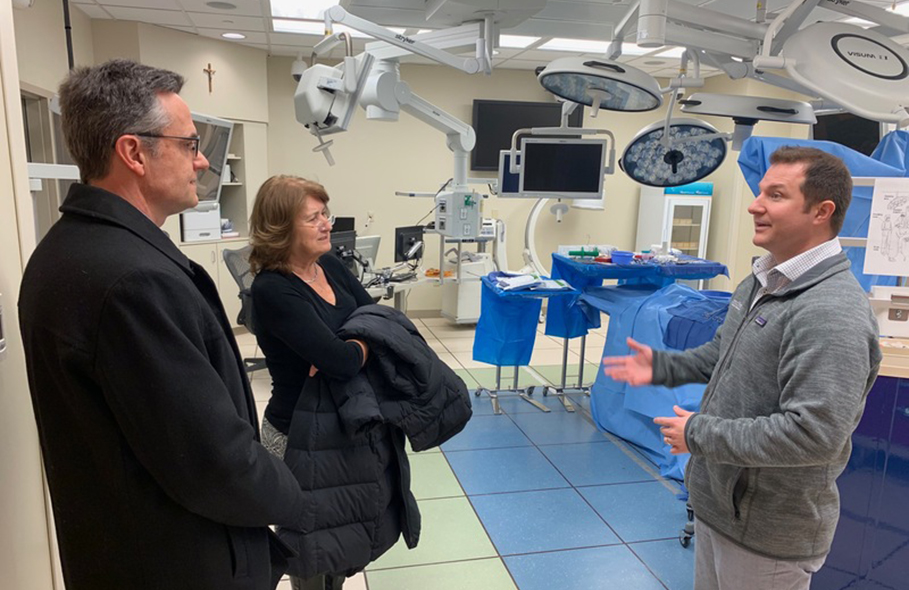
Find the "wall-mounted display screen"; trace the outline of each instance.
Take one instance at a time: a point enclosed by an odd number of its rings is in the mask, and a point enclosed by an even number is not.
[[[476,133],[476,144],[471,154],[471,169],[481,171],[493,171],[498,169],[499,152],[504,149],[510,149],[513,134],[517,129],[540,127],[559,127],[561,123],[561,102],[533,102],[486,100],[474,100],[472,125]],[[572,127],[582,127],[583,107],[579,105],[569,117],[568,125]]]

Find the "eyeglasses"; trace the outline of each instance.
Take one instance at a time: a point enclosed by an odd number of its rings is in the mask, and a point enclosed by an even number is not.
[[[327,221],[329,227],[333,227],[336,220],[336,216],[330,214],[326,211],[318,213],[313,217],[304,221],[304,224],[311,227],[318,227],[323,221]]]
[[[135,133],[134,135],[141,137],[161,139],[168,139],[181,140],[191,142],[191,148],[194,158],[198,157],[200,148],[200,142],[201,138],[198,136],[177,136],[165,135],[150,133]]]

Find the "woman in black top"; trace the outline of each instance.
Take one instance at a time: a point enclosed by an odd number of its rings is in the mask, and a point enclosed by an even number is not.
[[[274,176],[264,183],[258,192],[251,219],[250,237],[251,244],[250,265],[255,277],[252,287],[253,315],[257,338],[272,379],[272,395],[266,408],[262,428],[262,444],[278,456],[284,457],[293,412],[306,381],[318,372],[336,380],[346,380],[355,376],[368,358],[368,346],[360,340],[342,340],[334,334],[356,308],[374,302],[356,278],[330,251],[330,231],[333,224],[327,205],[329,198],[322,185],[292,176]],[[323,588],[323,575],[311,580],[292,580],[294,588]],[[324,588],[340,588],[339,578],[335,578]]]

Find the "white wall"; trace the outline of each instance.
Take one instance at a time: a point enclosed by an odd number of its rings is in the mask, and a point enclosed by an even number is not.
[[[38,85],[52,84],[53,73],[60,71],[59,44],[46,33],[38,38],[39,22],[62,23],[62,10],[15,11],[16,27],[22,22],[23,29],[30,37],[23,45],[44,61],[31,63],[19,74],[16,40],[24,35],[14,28],[14,15],[9,1],[0,5],[0,179],[0,301],[8,350],[6,358],[0,360],[0,483],[0,569],[3,587],[27,590],[47,590],[53,587],[54,580],[38,439],[28,390],[23,346],[18,327],[17,303],[24,261],[34,244],[34,222],[25,169],[25,147],[19,88],[20,77]],[[44,52],[39,41],[55,49]],[[66,72],[66,58],[63,52],[62,71]]]

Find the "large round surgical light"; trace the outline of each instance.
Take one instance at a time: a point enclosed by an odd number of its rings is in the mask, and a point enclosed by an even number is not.
[[[785,66],[790,78],[816,92],[820,96],[838,104],[859,115],[877,120],[901,121],[906,118],[905,108],[909,103],[909,51],[891,39],[876,31],[842,23],[823,22],[810,25],[795,33],[785,41],[781,54],[785,59]]]
[[[663,120],[643,128],[627,146],[620,161],[621,169],[638,183],[658,187],[678,186],[696,181],[708,175],[721,165],[727,153],[726,140],[714,127],[700,120],[688,118],[675,118],[670,120],[670,146],[663,141],[665,126]],[[697,139],[701,135],[709,137]]]
[[[573,102],[590,106],[597,110],[601,108],[614,111],[649,111],[658,108],[662,103],[659,84],[652,76],[636,68],[608,60],[577,57],[567,57],[554,60],[540,72],[538,79],[543,87],[557,96]]]

